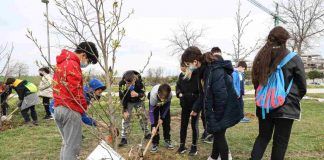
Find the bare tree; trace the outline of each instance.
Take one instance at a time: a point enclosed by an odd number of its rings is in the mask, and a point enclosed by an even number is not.
[[[1,63],[0,71],[0,75],[4,75],[4,79],[6,79],[8,73],[9,73],[8,69],[10,65],[11,56],[14,48],[13,43],[9,49],[8,43],[4,45],[0,45],[0,65]]]
[[[160,83],[164,81],[164,79],[163,75],[165,71],[163,67],[159,67],[157,68],[150,68],[147,70],[147,74],[146,79],[151,85],[154,85]]]
[[[168,47],[172,48],[171,55],[181,54],[185,49],[191,46],[195,46],[200,48],[204,47],[200,44],[199,40],[204,37],[205,29],[203,28],[197,29],[193,28],[191,23],[189,21],[188,23],[180,24],[178,27],[178,29],[173,31],[172,34],[171,38],[168,39],[169,43],[169,45]]]
[[[251,24],[252,20],[250,19],[249,19],[251,12],[246,13],[248,14],[242,15],[241,10],[241,1],[239,0],[238,5],[238,7],[235,15],[236,27],[236,32],[233,36],[233,41],[232,39],[233,47],[233,53],[225,53],[231,56],[233,61],[237,63],[238,61],[243,60],[244,60],[261,46],[259,46],[260,39],[257,40],[254,45],[250,47],[246,47],[246,45],[242,42],[247,27]]]
[[[282,13],[283,17],[289,22],[287,26],[291,34],[292,38],[292,42],[291,46],[292,50],[297,51],[298,54],[302,55],[305,51],[313,46],[312,44],[314,40],[320,36],[323,36],[324,30],[324,0],[289,0],[285,3],[281,3],[281,7],[283,8]]]

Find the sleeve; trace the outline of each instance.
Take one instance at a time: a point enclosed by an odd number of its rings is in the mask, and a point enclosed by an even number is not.
[[[145,89],[144,85],[142,81],[138,81],[138,82],[137,86],[139,90],[138,89],[139,98],[141,99],[145,97]]]
[[[152,106],[156,106],[158,102],[157,95],[157,93],[156,92],[152,92],[154,90],[152,90],[150,95],[149,103],[151,103],[148,105]]]
[[[195,102],[194,102],[192,110],[193,111],[197,113],[201,111],[203,104],[203,99],[204,95],[203,94],[199,94],[199,96]]]
[[[80,103],[85,111],[87,107],[86,99],[83,92],[82,76],[82,72],[77,62],[72,61],[70,65],[68,65],[67,69],[67,78],[66,76],[67,86],[68,88],[72,94],[73,98],[74,102],[75,100],[78,105]]]
[[[39,88],[40,91],[42,91],[51,87],[52,84],[51,79],[49,75],[44,75],[46,76],[42,77],[42,79],[38,88]]]
[[[236,72],[238,71],[234,71],[232,74],[233,79],[233,83],[235,91],[238,97],[239,95],[240,97],[240,87],[241,89],[240,82],[239,73]]]
[[[126,98],[125,91],[126,87],[125,89],[126,86],[123,80],[122,79],[119,83],[119,96],[121,103],[123,107],[123,112],[125,112],[127,108],[127,101],[125,100]]]
[[[93,126],[97,126],[96,121],[90,117],[85,113],[84,112],[81,116],[82,122],[86,124],[86,125]]]
[[[225,106],[228,95],[224,78],[225,74],[223,69],[216,69],[216,71],[212,72],[211,84],[213,97],[213,103],[215,103],[214,107],[223,107]]]
[[[302,61],[298,55],[297,63],[296,61],[296,66],[294,70],[294,81],[296,84],[298,86],[300,99],[302,99],[306,93],[307,91],[306,74],[305,75],[304,63],[303,65]]]
[[[156,107],[149,104],[149,114],[150,122],[153,126],[154,122],[154,108]]]
[[[164,106],[164,111],[162,115],[161,116],[162,119],[164,119],[170,110],[171,102],[170,100],[169,102],[167,102]]]
[[[179,96],[181,92],[181,84],[180,86],[181,82],[181,78],[179,75],[176,85],[176,97],[179,98],[181,98]]]

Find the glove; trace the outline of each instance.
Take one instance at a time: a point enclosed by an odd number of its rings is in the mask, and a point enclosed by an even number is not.
[[[97,126],[97,124],[95,120],[90,117],[87,117],[89,116],[85,113],[84,112],[81,116],[82,120],[82,122],[86,124],[86,125],[93,126]]]

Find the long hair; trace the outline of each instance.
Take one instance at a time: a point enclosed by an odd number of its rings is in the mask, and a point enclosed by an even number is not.
[[[264,85],[266,84],[268,80],[268,76],[275,70],[277,66],[283,58],[287,55],[288,51],[286,47],[286,43],[290,36],[287,30],[282,27],[278,26],[278,27],[273,28],[270,32],[267,38],[266,44],[262,47],[256,56],[253,62],[252,71],[252,82],[255,88],[259,85]]]

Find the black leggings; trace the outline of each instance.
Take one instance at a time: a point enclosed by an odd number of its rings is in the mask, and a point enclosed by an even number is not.
[[[28,112],[30,109],[32,119],[34,120],[32,121],[37,121],[37,114],[35,108],[35,106],[32,106],[23,110],[21,110],[21,113],[23,117],[25,122],[30,122],[30,118]]]
[[[2,114],[3,115],[7,115],[7,111],[9,107],[8,103],[7,102],[3,102],[2,104],[1,102]]]
[[[251,155],[251,159],[254,160],[261,160],[269,142],[273,135],[273,143],[271,155],[271,159],[276,160],[282,160],[284,159],[288,144],[291,132],[292,126],[294,120],[290,119],[278,118],[272,118],[266,117],[266,119],[263,119],[259,118],[259,134],[255,141],[253,149]]]
[[[227,129],[220,131],[213,134],[214,136],[213,146],[211,158],[216,159],[217,159],[220,154],[221,159],[224,160],[228,160],[228,155],[229,151],[227,141],[225,136],[226,130]]]
[[[191,117],[191,121],[192,135],[192,143],[193,145],[197,145],[198,133],[198,116],[190,116],[191,110],[192,109],[184,108],[187,106],[183,106],[182,108],[181,115],[181,120],[180,137],[180,143],[181,145],[185,145],[185,143],[187,135],[187,130],[190,117]]]
[[[46,116],[50,116],[51,114],[49,109],[50,99],[49,97],[42,97],[43,101],[44,108],[46,113]]]

